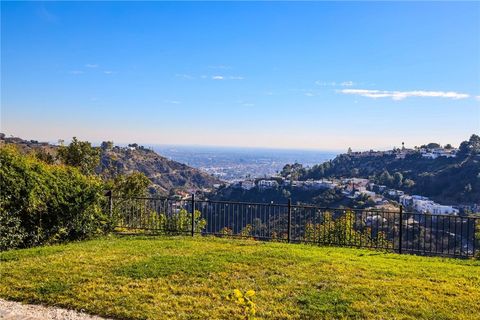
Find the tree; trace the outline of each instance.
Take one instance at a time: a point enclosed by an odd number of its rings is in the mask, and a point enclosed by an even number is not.
[[[355,177],[359,176],[360,171],[359,170],[358,168],[354,168],[350,170],[350,175],[351,177]]]
[[[302,164],[296,163],[292,164],[294,165],[289,164],[285,165],[282,170],[280,174],[282,175],[280,176],[286,177],[291,176],[289,177],[293,180],[297,180],[301,175],[305,173],[305,169],[304,169]]]
[[[111,150],[114,146],[114,145],[113,141],[103,141],[101,144],[100,148],[105,151],[107,150]]]
[[[399,172],[395,172],[393,176],[393,182],[397,187],[401,187],[403,179],[403,175]]]
[[[403,183],[403,184],[406,188],[410,188],[414,186],[415,184],[415,182],[413,180],[409,179],[405,179]]]
[[[75,137],[73,137],[72,142],[67,146],[61,145],[58,150],[58,157],[65,165],[69,165],[78,168],[83,174],[90,175],[94,174],[96,168],[100,163],[100,152],[99,148],[93,147],[90,142],[86,141],[80,141]]]
[[[463,141],[460,145],[458,153],[459,155],[464,156],[472,155],[476,155],[480,154],[480,136],[473,134],[468,141]]]
[[[394,178],[393,178],[387,170],[384,170],[380,176],[379,175],[379,179],[380,183],[387,185],[390,185],[393,181]]]
[[[39,149],[34,152],[34,154],[35,158],[48,164],[54,164],[55,162],[55,157],[50,153],[43,149]]]
[[[439,148],[441,147],[440,144],[436,143],[429,143],[428,145],[427,143],[427,148],[432,149]]]
[[[119,197],[126,198],[141,197],[146,195],[151,182],[143,173],[139,172],[134,172],[127,175],[119,175],[111,182],[110,187],[112,190],[114,195]]]
[[[453,146],[451,144],[447,144],[443,147],[448,150],[453,149]]]

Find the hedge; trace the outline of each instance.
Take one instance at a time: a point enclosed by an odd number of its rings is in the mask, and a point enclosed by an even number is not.
[[[23,155],[13,146],[1,146],[0,151],[0,250],[33,246],[58,242],[84,239],[102,233],[108,229],[109,223],[108,217],[102,209],[104,202],[102,181],[98,177],[82,175],[78,169],[68,166],[45,163],[31,155]]]

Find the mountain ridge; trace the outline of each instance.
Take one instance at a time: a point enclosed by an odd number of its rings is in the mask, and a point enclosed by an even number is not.
[[[171,194],[178,190],[189,192],[199,191],[212,188],[214,184],[222,182],[216,178],[200,170],[187,165],[167,158],[151,150],[137,144],[131,144],[126,147],[115,146],[110,142],[103,142],[100,147],[95,147],[101,149],[100,158],[100,163],[95,172],[107,178],[112,178],[117,174],[128,174],[134,172],[142,172],[152,183],[151,191],[158,194],[165,195]],[[51,144],[47,142],[40,142],[36,140],[26,140],[16,137],[8,137],[2,133],[0,135],[0,145],[14,144],[22,153],[40,153],[51,161],[55,161],[59,146]]]

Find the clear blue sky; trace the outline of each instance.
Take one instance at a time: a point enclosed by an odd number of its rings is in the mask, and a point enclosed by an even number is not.
[[[92,141],[112,140],[118,143],[173,144],[332,149],[364,149],[398,147],[403,140],[409,147],[432,141],[457,144],[480,130],[480,3],[359,2],[355,3],[243,3],[87,2],[83,3],[61,2],[1,2],[1,73],[2,87],[1,131],[25,138],[54,141],[74,136]]]

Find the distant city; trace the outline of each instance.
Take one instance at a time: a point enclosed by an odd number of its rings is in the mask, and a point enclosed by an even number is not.
[[[252,148],[207,147],[193,146],[158,146],[150,146],[153,150],[166,157],[171,159],[205,171],[223,180],[231,182],[248,178],[256,178],[269,177],[277,174],[287,164],[296,162],[301,164],[305,167],[309,167],[333,159],[341,151],[325,151],[274,149]]]

